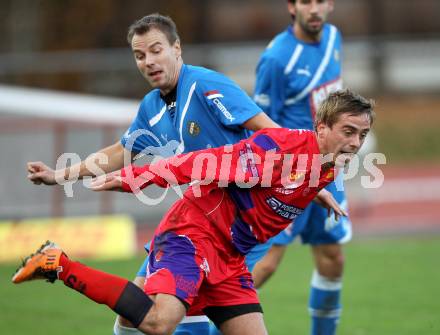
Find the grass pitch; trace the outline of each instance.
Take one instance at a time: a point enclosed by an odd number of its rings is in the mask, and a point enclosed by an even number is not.
[[[428,238],[408,239],[384,239],[355,241],[349,244],[346,249],[347,260],[342,301],[343,305],[343,314],[338,334],[355,335],[373,334],[378,335],[440,334],[440,236]],[[35,335],[60,334],[67,335],[112,334],[114,315],[107,307],[98,305],[66,287],[60,282],[53,284],[38,281],[14,286],[10,281],[11,276],[15,269],[14,265],[1,265],[0,270],[0,334]],[[310,276],[313,266],[308,248],[294,245],[290,249],[284,260],[280,270],[261,291],[261,297],[265,314],[265,320],[270,333],[275,335],[308,334],[309,324],[307,305]],[[141,257],[130,261],[106,262],[87,262],[87,264],[112,273],[131,278],[142,261]]]

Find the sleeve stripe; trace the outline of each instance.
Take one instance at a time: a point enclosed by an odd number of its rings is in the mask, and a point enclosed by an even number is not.
[[[176,154],[182,153],[183,152],[185,147],[183,137],[183,125],[184,119],[188,110],[189,105],[193,94],[196,87],[197,82],[194,82],[191,87],[185,104],[183,110],[182,115],[180,121],[179,129],[180,137],[180,143],[177,149],[176,150]]]
[[[165,112],[167,107],[166,104],[165,104],[159,113],[154,116],[154,117],[149,120],[149,124],[151,127],[158,123],[161,119]]]

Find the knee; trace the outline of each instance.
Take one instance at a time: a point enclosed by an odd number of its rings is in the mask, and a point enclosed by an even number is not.
[[[143,322],[139,325],[138,329],[142,332],[146,334],[153,335],[165,335],[172,334],[173,330],[174,330],[176,325],[173,324],[173,325],[163,320],[161,321],[157,319],[155,320],[150,320],[147,322]]]
[[[142,332],[151,335],[165,335],[172,334],[174,330],[177,326],[181,319],[182,318],[176,318],[175,315],[170,315],[168,312],[155,310],[147,314],[141,323],[137,328]]]
[[[331,250],[329,251],[320,253],[317,259],[317,269],[319,274],[330,279],[337,279],[342,277],[345,261],[344,255],[341,250]]]
[[[333,267],[341,269],[341,273],[342,272],[345,262],[345,258],[343,253],[341,252],[340,252],[333,255],[330,255],[329,260]]]

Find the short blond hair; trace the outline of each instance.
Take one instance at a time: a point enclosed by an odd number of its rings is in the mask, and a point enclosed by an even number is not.
[[[330,127],[331,127],[337,122],[342,114],[357,115],[368,114],[370,121],[370,125],[374,122],[375,116],[374,108],[375,104],[374,100],[365,98],[359,94],[355,93],[348,89],[344,89],[331,93],[321,104],[316,114],[315,121],[315,128],[320,122]]]

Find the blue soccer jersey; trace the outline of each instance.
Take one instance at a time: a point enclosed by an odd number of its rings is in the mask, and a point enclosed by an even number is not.
[[[188,65],[183,65],[178,80],[175,104],[168,105],[162,98],[158,89],[153,90],[145,96],[141,104],[136,118],[128,130],[121,139],[122,145],[127,149],[136,153],[157,154],[166,157],[176,154],[235,143],[249,136],[250,132],[240,126],[247,121],[262,111],[244,91],[228,78],[221,74],[205,68]]]
[[[273,120],[284,127],[296,129],[313,129],[315,114],[321,102],[331,93],[342,88],[341,71],[341,59],[342,37],[336,27],[330,24],[324,24],[320,41],[316,43],[307,43],[296,38],[291,25],[271,41],[261,57],[257,69],[257,75],[254,96],[256,102]],[[295,223],[295,227],[286,230],[270,241],[276,244],[288,244],[300,233],[304,243],[316,244],[329,243],[343,243],[351,238],[351,224],[347,218],[342,218],[337,223],[327,218],[327,211],[318,205],[312,203]],[[339,181],[336,188],[334,183],[327,187],[342,207],[347,208],[343,187],[343,183]],[[267,250],[263,249],[257,259]]]
[[[285,127],[297,129],[313,129],[314,116],[319,105],[330,93],[342,88],[341,71],[341,56],[342,38],[337,28],[329,24],[325,24],[323,28],[322,37],[318,43],[306,43],[296,38],[291,25],[272,40],[263,54],[258,65],[254,99],[259,106],[276,122]]]

